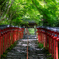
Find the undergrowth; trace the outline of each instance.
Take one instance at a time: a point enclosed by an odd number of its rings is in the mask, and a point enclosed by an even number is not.
[[[2,56],[1,54],[1,59],[3,59],[7,57],[7,53],[10,51],[11,51],[12,48],[16,46],[17,42],[18,41],[14,42],[15,43],[11,45],[3,54]]]
[[[44,53],[48,56],[49,56],[47,59],[54,59],[51,57],[51,53],[50,55],[48,48],[44,47],[44,45],[43,44],[38,42],[38,46],[39,48],[43,48],[43,53]]]

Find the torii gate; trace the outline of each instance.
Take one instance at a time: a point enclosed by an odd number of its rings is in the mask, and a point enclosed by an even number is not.
[[[36,35],[36,27],[37,27],[37,23],[35,21],[28,21],[28,24],[27,25],[25,24],[22,25],[22,27],[25,27],[25,30],[27,30],[27,33],[30,34],[27,28],[34,28],[35,31],[35,35]],[[26,31],[25,31],[26,32]]]

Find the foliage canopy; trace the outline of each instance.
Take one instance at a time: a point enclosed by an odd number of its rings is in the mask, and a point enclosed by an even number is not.
[[[59,22],[58,24],[59,20],[59,0],[0,0],[0,24],[8,24],[13,25],[17,26],[15,25],[20,26],[23,24],[26,24],[25,20],[29,20],[30,18],[30,22],[32,19],[34,21],[35,20],[38,25],[43,26],[41,25],[48,26],[59,26]]]

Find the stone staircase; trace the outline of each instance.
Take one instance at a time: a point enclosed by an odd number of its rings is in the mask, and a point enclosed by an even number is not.
[[[5,59],[27,59],[27,42],[27,38],[25,39],[20,39],[15,47],[9,52],[8,53],[6,58],[2,58]],[[30,35],[32,36],[27,37],[29,38],[28,41],[29,41],[28,48],[28,54],[29,58],[28,59],[47,59],[48,58],[46,54],[43,52],[43,47],[42,49],[38,48],[36,47],[38,47],[37,42],[36,36]],[[34,38],[35,38],[35,39],[34,40]]]
[[[37,39],[36,35],[24,35],[24,39]]]

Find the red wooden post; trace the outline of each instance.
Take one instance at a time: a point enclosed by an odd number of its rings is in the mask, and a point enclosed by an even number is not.
[[[59,32],[57,32],[56,44],[56,59],[58,59],[58,46],[59,36],[58,38]]]
[[[54,59],[55,59],[55,39],[54,41]]]
[[[12,30],[12,45],[13,43],[13,28]]]
[[[38,41],[40,44],[40,31],[39,30],[41,29],[37,28],[38,37]]]
[[[54,41],[54,59],[56,59],[56,37],[53,37]]]
[[[42,29],[41,31],[41,44],[42,42]]]
[[[44,36],[44,48],[45,46],[45,34]]]
[[[19,28],[19,39],[21,39],[20,32],[21,32],[21,28]]]
[[[20,32],[20,40],[21,38],[21,30]]]
[[[10,46],[10,27],[8,28],[9,30],[8,34],[9,32],[9,48]]]
[[[51,38],[52,34],[52,31],[50,29],[50,33],[51,43],[51,55],[52,53],[52,36]]]
[[[52,58],[53,56],[53,38],[52,40]]]
[[[16,35],[16,31],[18,30],[15,30],[14,33],[14,38],[15,42],[17,38]]]
[[[43,44],[45,48],[45,30],[44,28],[43,35]]]
[[[4,36],[4,53],[6,49],[6,42],[7,44],[6,40],[6,36],[5,35],[7,34],[3,34]]]
[[[42,45],[44,40],[44,39],[43,28],[42,31]]]
[[[1,35],[0,37],[0,59],[1,57]]]
[[[50,52],[50,38],[49,40],[49,54]]]
[[[7,34],[8,35],[7,40],[8,38],[8,48],[9,46],[9,28]]]
[[[1,54],[3,54],[3,35],[1,35]]]
[[[52,47],[51,36],[50,38],[50,52],[52,55],[51,51],[52,53],[51,49],[52,49],[51,45]]]
[[[5,45],[5,51],[8,47],[8,44],[7,39],[8,41],[7,36],[7,29],[4,29],[4,34],[5,40],[4,38],[5,42],[4,41]]]
[[[17,29],[17,41],[18,39],[18,27]]]
[[[11,47],[11,27],[9,28],[10,30],[10,36],[9,37],[10,41],[9,42]]]
[[[7,30],[6,34],[7,38],[7,49],[9,46],[9,28],[6,28]]]
[[[15,42],[14,37],[14,29],[13,32],[13,44]]]
[[[17,27],[16,29],[16,41],[17,39]]]
[[[46,46],[46,37],[47,33],[46,32],[46,28],[45,31],[44,35],[45,33],[45,39],[44,37],[45,41],[45,48]]]
[[[58,59],[58,40],[56,40],[56,59]]]
[[[21,40],[22,38],[22,27],[21,29]]]
[[[38,30],[38,41],[40,44],[40,34]]]
[[[46,49],[47,47],[47,33],[46,35]]]
[[[12,46],[12,34],[13,36],[12,30],[12,26],[11,28],[11,40],[10,38],[11,42],[10,41],[11,44]]]
[[[52,58],[53,56],[53,48],[54,50],[53,43],[53,31],[51,31],[51,35],[52,43],[52,48],[51,46],[52,52],[51,51],[52,54]]]
[[[1,57],[1,29],[0,31],[0,59]]]
[[[6,39],[4,31],[4,28],[2,34],[3,36],[3,40],[2,38],[4,45],[4,49],[3,50],[5,53],[6,47]]]
[[[19,27],[18,29],[18,41],[19,39]]]
[[[12,26],[11,29],[10,36],[11,34],[10,39],[10,44],[12,44]]]

